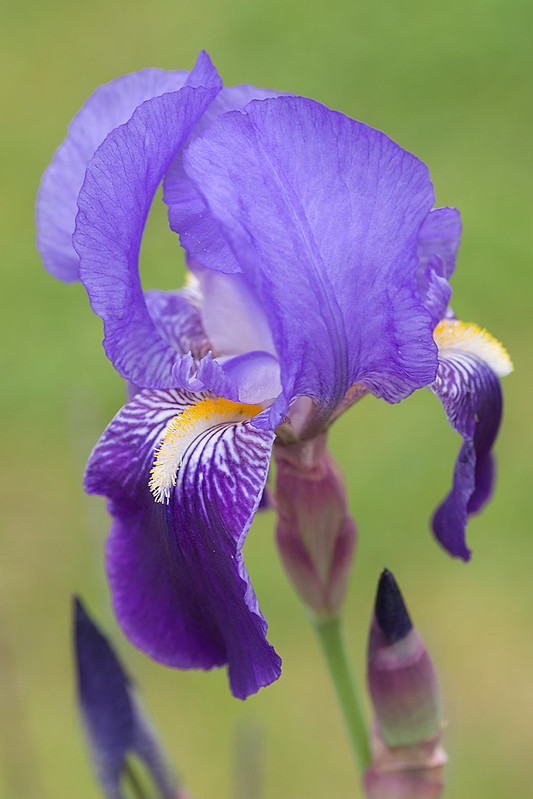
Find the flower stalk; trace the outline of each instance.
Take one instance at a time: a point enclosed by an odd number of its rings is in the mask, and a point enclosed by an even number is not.
[[[362,776],[370,761],[368,733],[357,686],[347,656],[341,627],[340,612],[345,598],[356,542],[356,526],[349,512],[346,490],[341,470],[327,449],[327,435],[321,434],[295,444],[278,444],[273,448],[277,467],[276,492],[273,500],[278,513],[276,537],[280,555],[291,584],[308,610],[326,662],[346,725],[356,763]]]
[[[370,763],[370,752],[367,727],[357,684],[348,660],[340,617],[329,619],[313,618],[313,625],[321,647],[335,690],[349,736],[352,750],[359,771],[362,776]]]

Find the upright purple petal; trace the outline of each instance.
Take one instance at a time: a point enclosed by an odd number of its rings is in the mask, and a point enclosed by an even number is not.
[[[494,474],[494,463],[491,451],[499,429],[502,412],[502,395],[499,378],[513,370],[507,354],[497,341],[474,325],[466,325],[456,320],[443,320],[435,331],[435,337],[439,347],[439,365],[436,380],[428,387],[440,399],[450,424],[464,438],[455,466],[452,489],[434,515],[433,528],[439,543],[453,555],[468,561],[472,551],[466,546],[465,534],[468,516],[480,510],[492,493]]]
[[[43,175],[36,203],[37,245],[45,267],[52,275],[67,282],[78,281],[78,257],[72,245],[72,239],[77,211],[77,198],[85,176],[87,165],[95,151],[113,129],[127,121],[138,106],[147,99],[181,88],[185,83],[189,73],[185,71],[166,71],[158,69],[146,69],[139,72],[125,75],[96,89],[70,123],[67,136],[56,151],[50,164]]]
[[[180,234],[180,239],[183,247],[190,252],[194,252],[198,262],[204,266],[228,273],[239,272],[240,268],[238,263],[218,228],[216,221],[212,218],[198,189],[186,176],[183,166],[183,159],[181,154],[173,162],[164,179],[164,199],[169,207],[169,220],[171,228]],[[217,117],[226,112],[234,110],[239,111],[253,99],[263,99],[280,96],[280,92],[259,88],[244,84],[231,87],[224,87],[213,102],[195,130],[195,135],[200,135]]]
[[[211,227],[213,218],[254,292],[263,302],[281,364],[282,384],[288,396],[308,395],[317,401],[327,416],[355,382],[390,401],[397,401],[434,379],[437,363],[430,316],[424,308],[417,283],[418,233],[435,199],[426,167],[382,134],[305,98],[279,98],[252,102],[240,113],[223,114],[183,155],[185,170],[202,194],[207,208],[206,227]],[[192,257],[204,264],[201,223],[195,218],[195,242],[181,236]]]
[[[262,616],[242,558],[244,540],[261,499],[267,476],[274,433],[255,430],[249,422],[222,424],[200,431],[185,451],[168,504],[157,502],[148,487],[157,444],[161,441],[170,421],[207,396],[183,392],[144,390],[123,408],[106,430],[89,461],[86,478],[86,490],[110,497],[109,509],[114,519],[107,551],[108,571],[117,618],[131,641],[151,657],[169,666],[207,669],[227,664],[232,692],[242,699],[278,678],[281,661],[266,639],[267,624]]]
[[[172,368],[176,360],[175,351],[159,333],[147,309],[138,272],[138,256],[147,215],[155,192],[170,163],[220,89],[220,80],[213,66],[207,72],[202,59],[199,68],[205,79],[202,87],[185,86],[178,91],[148,100],[137,108],[128,122],[112,131],[90,161],[78,200],[79,210],[73,242],[80,259],[80,277],[88,292],[92,308],[104,321],[106,353],[121,375],[140,387],[172,387]],[[194,70],[190,79],[194,83]]]

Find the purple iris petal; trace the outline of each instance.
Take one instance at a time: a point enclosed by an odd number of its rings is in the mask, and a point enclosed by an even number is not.
[[[88,737],[95,768],[105,795],[109,799],[122,799],[120,784],[127,756],[135,753],[145,762],[164,799],[172,799],[175,795],[176,785],[151,727],[141,710],[130,678],[124,671],[107,639],[102,634],[88,615],[80,601],[75,599],[74,635],[80,709]]]
[[[80,277],[88,292],[93,310],[103,318],[106,352],[120,374],[136,385],[162,387],[172,386],[172,368],[176,360],[175,350],[160,335],[147,309],[138,272],[138,255],[146,218],[155,192],[168,166],[220,89],[220,80],[213,66],[206,70],[205,59],[201,59],[198,68],[204,79],[204,86],[186,86],[179,90],[148,100],[137,108],[128,122],[112,131],[90,161],[78,200],[79,210],[73,242],[80,259]],[[191,85],[197,82],[194,70],[190,77]]]
[[[86,491],[109,496],[113,523],[107,551],[108,570],[116,615],[130,640],[151,657],[170,666],[207,669],[228,663],[230,684],[234,695],[242,699],[278,678],[281,661],[266,639],[267,624],[261,614],[240,553],[265,485],[274,433],[255,430],[248,422],[214,427],[202,432],[186,450],[178,472],[176,485],[168,505],[155,501],[148,486],[155,450],[170,419],[204,397],[183,392],[144,390],[117,414],[92,454],[86,473]]]
[[[417,237],[435,198],[425,165],[382,134],[304,98],[278,98],[250,103],[242,113],[223,114],[183,155],[185,170],[206,200],[206,235],[214,220],[255,293],[263,302],[281,364],[282,383],[287,396],[309,395],[317,400],[325,416],[333,410],[353,383],[364,383],[373,393],[394,403],[435,378],[437,360],[430,317],[422,304],[417,283]],[[202,262],[202,227],[196,218],[195,233],[198,246],[182,236],[182,243],[198,261]]]
[[[177,362],[173,371],[173,382],[179,387],[193,392],[210,391],[217,396],[234,401],[239,401],[239,387],[232,379],[230,375],[226,374],[221,363],[213,359],[211,350],[197,363],[190,354],[186,355]]]
[[[449,280],[455,268],[455,263],[459,246],[462,226],[459,212],[452,208],[441,208],[430,211],[419,232],[418,243],[419,268],[418,275],[420,288],[426,309],[430,312],[434,326],[444,317],[452,292]]]
[[[195,263],[190,265],[198,279],[201,286],[202,300],[202,319],[208,337],[217,356],[242,354],[256,350],[276,355],[271,332],[262,304],[244,277],[237,274],[227,274],[200,267]]]
[[[200,264],[226,273],[239,272],[240,267],[227,243],[221,234],[215,221],[210,216],[203,199],[197,187],[187,179],[184,172],[182,154],[173,161],[164,179],[164,199],[169,207],[169,220],[171,228],[179,233],[182,246],[188,251],[192,253]],[[236,86],[223,88],[202,119],[195,131],[197,135],[204,131],[208,125],[221,114],[232,110],[241,111],[250,101],[280,96],[280,92],[256,88],[250,85],[244,84]]]
[[[222,363],[223,372],[237,389],[239,401],[243,403],[257,403],[262,404],[274,399],[279,395],[281,390],[279,364],[278,360],[269,353],[260,351],[253,351],[228,359]]]
[[[468,515],[481,509],[490,496],[492,490],[494,467],[491,449],[498,432],[502,411],[502,395],[499,379],[489,366],[480,359],[465,353],[454,351],[441,356],[436,380],[429,387],[441,401],[450,424],[464,439],[455,466],[452,490],[437,510],[433,519],[433,528],[438,541],[451,554],[468,561],[472,551],[466,546],[465,533]]]
[[[197,362],[189,353],[178,360],[173,371],[173,382],[177,387],[194,392],[209,391],[217,396],[236,402],[265,405],[280,395],[279,362],[275,357],[266,352],[254,351],[233,357],[225,357],[214,360],[210,351]],[[262,412],[253,423],[263,420],[266,412]]]
[[[89,98],[70,124],[67,137],[57,150],[41,181],[36,207],[37,243],[45,268],[57,278],[69,282],[78,280],[78,258],[72,246],[72,239],[77,211],[77,197],[82,185],[89,160],[111,130],[127,121],[137,106],[147,99],[171,91],[175,91],[184,85],[189,73],[184,71],[167,72],[159,69],[148,69],[126,75],[98,88]]]
[[[148,290],[143,294],[148,312],[160,337],[175,349],[176,354],[183,356],[177,360],[178,374],[181,374],[181,379],[177,379],[175,384],[179,387],[195,390],[204,387],[197,382],[196,386],[192,385],[190,376],[196,373],[198,361],[204,356],[210,346],[205,334],[199,309],[199,301],[194,289],[188,287],[175,291]],[[127,386],[128,399],[132,399],[142,387],[128,381]]]
[[[176,291],[169,291],[150,290],[143,293],[148,312],[159,334],[177,353],[185,355],[190,352],[196,357],[203,357],[207,347],[207,340],[199,308],[191,299],[188,288]]]

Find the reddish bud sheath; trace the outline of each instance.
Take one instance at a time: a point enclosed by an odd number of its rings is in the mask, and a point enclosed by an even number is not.
[[[322,434],[305,442],[289,445],[277,444],[274,448],[277,471],[275,505],[278,512],[277,541],[283,564],[294,587],[303,602],[319,617],[333,617],[337,614],[343,602],[347,586],[356,538],[356,526],[349,513],[345,486],[341,470],[326,448],[326,435]]]

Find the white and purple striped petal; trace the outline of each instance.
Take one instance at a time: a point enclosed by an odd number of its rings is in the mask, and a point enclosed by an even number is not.
[[[172,667],[208,669],[227,664],[231,687],[234,694],[242,699],[276,679],[280,672],[280,659],[266,639],[267,626],[258,606],[242,557],[242,546],[265,487],[274,433],[256,430],[247,419],[236,421],[241,411],[231,420],[225,412],[232,403],[188,392],[143,390],[120,411],[104,433],[90,459],[86,476],[86,491],[107,495],[113,524],[107,550],[107,566],[116,615],[131,641],[154,659]],[[157,475],[149,487],[158,444],[167,464],[177,466],[172,487],[172,475]],[[176,457],[172,437],[183,416],[183,437]],[[201,404],[222,409],[220,418],[209,418]]]
[[[451,426],[464,438],[454,469],[452,489],[433,517],[433,530],[439,542],[450,554],[468,561],[472,552],[466,545],[465,533],[468,516],[480,510],[491,496],[494,474],[492,448],[499,429],[502,412],[502,395],[499,378],[512,370],[511,362],[505,350],[497,341],[474,325],[467,325],[457,320],[444,320],[436,327],[435,338],[439,348],[439,365],[436,380],[428,387],[440,399]]]
[[[418,284],[418,235],[435,199],[426,166],[382,134],[307,99],[283,97],[250,102],[242,112],[225,114],[216,120],[201,137],[193,141],[183,156],[186,174],[202,195],[206,216],[194,219],[194,236],[188,237],[185,216],[176,227],[191,257],[212,268],[242,272],[265,311],[281,365],[281,380],[286,396],[310,395],[327,418],[354,383],[361,383],[374,393],[394,403],[435,378],[437,362],[430,315],[424,306]],[[203,242],[213,229],[225,240],[235,262],[212,263]],[[273,405],[270,423],[275,425],[286,408]]]

